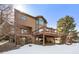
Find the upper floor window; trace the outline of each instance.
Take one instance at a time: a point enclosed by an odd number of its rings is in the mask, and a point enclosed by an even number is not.
[[[36,24],[39,24],[39,20],[36,20]]]
[[[26,18],[28,17],[24,16],[19,17],[22,19],[20,20],[26,20]]]
[[[43,25],[44,24],[44,20],[42,18],[38,18],[40,19],[36,20],[36,24]]]

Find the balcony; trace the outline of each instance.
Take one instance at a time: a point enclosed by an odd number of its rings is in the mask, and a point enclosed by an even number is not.
[[[37,36],[43,36],[41,35],[50,36],[57,36],[56,30],[51,28],[45,27],[46,28],[38,29],[38,31],[34,32],[34,35]]]

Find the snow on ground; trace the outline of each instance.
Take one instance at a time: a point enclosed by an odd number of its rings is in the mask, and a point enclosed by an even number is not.
[[[71,45],[64,45],[66,44],[62,45],[58,45],[46,46],[39,45],[31,44],[25,45],[22,47],[18,49],[5,52],[2,53],[7,54],[78,54],[79,52],[79,43],[75,43]],[[31,45],[33,46],[28,46]]]

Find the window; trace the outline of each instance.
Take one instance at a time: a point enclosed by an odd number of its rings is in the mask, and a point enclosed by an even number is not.
[[[21,33],[24,34],[22,33],[27,33],[27,30],[25,29],[21,29]]]
[[[39,18],[39,24],[43,25],[44,24],[44,20],[41,18]]]
[[[44,20],[42,18],[38,18],[40,19],[36,20],[36,24],[44,25],[42,24],[44,24]]]
[[[36,20],[36,24],[39,24],[39,20]]]
[[[21,20],[26,20],[27,17],[25,16],[21,16]]]

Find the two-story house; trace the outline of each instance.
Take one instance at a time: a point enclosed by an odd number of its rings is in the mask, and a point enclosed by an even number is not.
[[[15,37],[16,37],[15,41],[16,41],[16,44],[21,44],[23,40],[24,41],[24,43],[31,43],[34,42],[34,39],[33,39],[35,37],[32,35],[32,33],[37,31],[38,32],[39,28],[41,28],[47,25],[47,22],[43,16],[37,16],[37,17],[32,16],[25,13],[19,11],[15,9],[14,11],[16,12],[14,14],[15,14],[15,19],[14,20],[15,20]],[[33,39],[33,40],[32,40]]]

